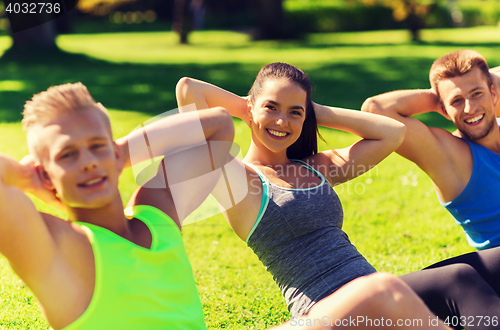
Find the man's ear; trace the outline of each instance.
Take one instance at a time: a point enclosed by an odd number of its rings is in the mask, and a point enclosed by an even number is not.
[[[36,163],[35,168],[41,181],[43,187],[49,190],[55,190],[55,188],[47,172],[43,167],[42,165]]]
[[[124,158],[122,154],[122,151],[118,145],[114,140],[113,142],[113,148],[116,161],[119,172],[120,174],[123,170],[124,166]]]
[[[500,117],[500,112],[499,101],[500,99],[498,94],[494,85],[492,84],[490,88],[491,93],[494,106],[495,107],[496,117]]]

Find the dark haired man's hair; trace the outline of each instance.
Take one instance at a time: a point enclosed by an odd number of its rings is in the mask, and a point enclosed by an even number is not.
[[[430,70],[429,79],[432,87],[439,96],[438,83],[442,80],[462,76],[469,72],[476,67],[480,69],[490,89],[492,85],[492,80],[487,62],[482,55],[475,51],[466,49],[462,49],[447,54],[441,57],[434,62]]]

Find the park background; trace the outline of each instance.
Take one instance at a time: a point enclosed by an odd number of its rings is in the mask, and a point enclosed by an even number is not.
[[[456,49],[471,48],[484,55],[491,67],[500,65],[500,31],[498,25],[500,14],[500,1],[368,0],[299,0],[219,1],[157,0],[117,1],[81,0],[75,9],[57,19],[20,34],[10,32],[4,5],[0,18],[0,151],[19,159],[27,153],[26,140],[20,124],[24,101],[52,85],[80,81],[87,85],[94,98],[110,110],[115,137],[123,136],[151,117],[176,107],[174,88],[177,81],[184,76],[202,79],[241,95],[247,93],[260,67],[274,61],[288,62],[302,68],[314,82],[313,99],[321,104],[356,109],[370,96],[397,89],[429,88],[428,71],[434,59]],[[344,206],[344,229],[358,249],[377,269],[398,275],[417,270],[444,258],[471,251],[460,228],[439,204],[430,181],[418,167],[394,153],[371,171],[356,179],[335,188]],[[213,204],[205,204],[190,217],[198,222],[183,227],[184,239],[202,301],[207,325],[211,329],[261,329],[281,323],[289,318],[284,301],[272,278],[244,242],[239,240],[219,214],[206,219],[206,215],[214,213]],[[11,271],[6,260],[0,256],[0,329],[48,329],[34,298],[27,287]],[[326,142],[321,142],[320,150],[344,147],[358,140],[354,135],[329,129],[320,129]],[[250,132],[243,122],[235,119],[237,143],[245,154],[249,146]],[[125,201],[136,187],[131,169],[122,174],[120,186]],[[436,114],[419,115],[426,124],[452,130],[452,124]],[[64,215],[34,200],[40,210]]]

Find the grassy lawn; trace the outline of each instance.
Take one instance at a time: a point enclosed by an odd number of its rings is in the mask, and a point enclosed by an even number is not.
[[[273,42],[252,42],[246,35],[230,32],[197,32],[190,37],[191,45],[177,45],[175,35],[169,32],[59,36],[58,44],[66,53],[40,58],[35,56],[29,61],[21,63],[9,57],[0,59],[2,70],[0,85],[0,150],[19,159],[28,152],[20,123],[23,101],[51,85],[79,81],[87,85],[94,98],[110,109],[115,137],[127,134],[140,123],[157,114],[176,107],[174,91],[175,83],[184,75],[208,81],[241,95],[247,93],[257,72],[262,65],[274,61],[290,62],[304,69],[314,84],[313,99],[319,103],[357,109],[367,97],[395,89],[428,87],[428,71],[434,59],[452,50],[471,47],[483,54],[492,67],[500,65],[498,36],[499,30],[495,26],[470,29],[428,30],[422,32],[423,42],[416,44],[410,43],[407,31],[388,31],[310,35],[305,41]],[[336,188],[344,206],[344,228],[355,245],[378,270],[401,274],[413,271],[444,258],[471,251],[459,227],[439,204],[429,179],[417,167],[397,155],[391,155],[376,168],[363,176]],[[221,215],[184,226],[184,237],[204,307],[207,326],[212,329],[260,329],[283,322],[289,315],[278,288],[250,249],[234,235]],[[5,259],[0,256],[0,329],[48,329],[31,293],[11,272]],[[321,144],[320,149],[341,148],[356,141],[355,137],[343,132],[323,129],[322,133],[327,142]],[[235,121],[237,128],[236,141],[245,153],[248,147],[250,132],[241,121]],[[135,188],[131,170],[122,175],[120,185],[125,201]],[[438,116],[425,115],[420,117],[428,124],[451,129],[450,123]],[[214,210],[213,203],[206,203],[191,217],[204,218]],[[0,36],[0,54],[10,47],[10,38]],[[41,210],[52,212],[48,207],[37,204]]]

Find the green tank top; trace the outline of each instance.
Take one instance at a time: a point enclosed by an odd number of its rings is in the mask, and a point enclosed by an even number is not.
[[[161,329],[178,330],[206,329],[202,307],[190,264],[185,251],[180,231],[174,221],[163,212],[151,206],[140,205],[133,207],[133,216],[146,224],[151,232],[152,238],[151,249],[144,248],[133,243],[102,227],[86,223],[78,222],[88,235],[94,252],[96,275],[94,293],[88,308],[76,321],[64,328],[64,330],[109,329],[131,330],[144,329],[152,330]]]

